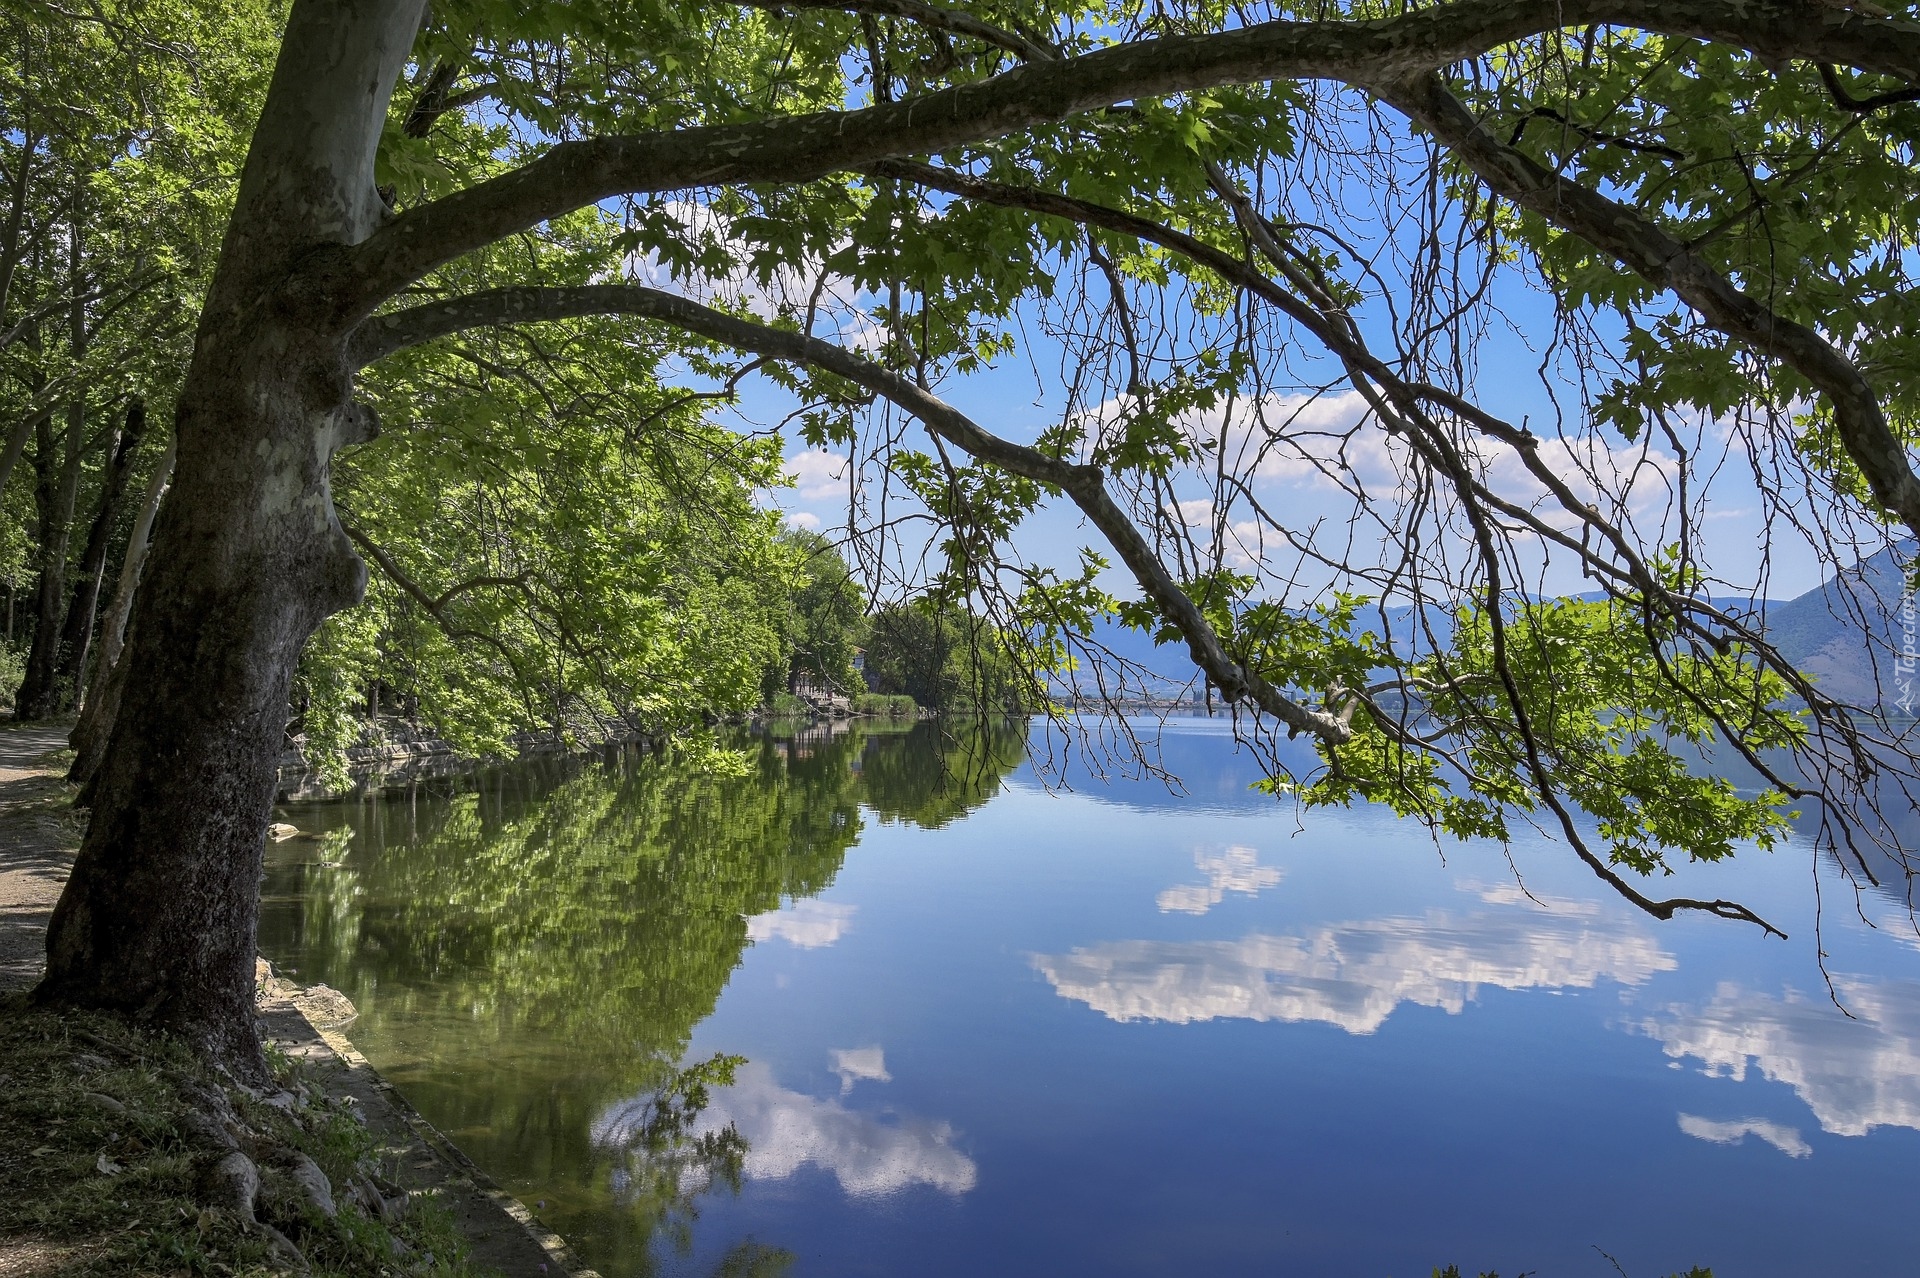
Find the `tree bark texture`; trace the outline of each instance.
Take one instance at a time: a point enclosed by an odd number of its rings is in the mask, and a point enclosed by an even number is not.
[[[79,704],[84,694],[82,684],[113,527],[116,521],[146,423],[145,403],[136,398],[128,409],[102,476],[101,489],[68,605],[59,648],[55,682],[67,695],[67,709]]]
[[[21,455],[36,429],[47,414],[43,411],[38,413],[27,413],[16,420],[3,447],[0,447],[0,496],[4,495],[7,484]]]
[[[352,402],[344,330],[324,320],[328,297],[288,286],[296,262],[320,247],[359,243],[385,214],[372,177],[380,123],[422,14],[421,0],[301,0],[295,4],[249,157],[176,412],[176,489],[157,514],[152,554],[135,600],[125,655],[130,670],[102,762],[90,788],[92,820],[48,932],[48,972],[35,993],[38,1000],[119,1010],[178,1035],[250,1081],[266,1077],[251,1014],[259,883],[291,681],[302,646],[325,617],[360,600],[367,573],[334,515],[328,472],[336,448],[372,437],[373,415]]]
[[[118,708],[124,686],[128,664],[121,659],[132,603],[147,555],[156,515],[172,476],[175,448],[170,441],[151,478],[129,538],[112,601],[101,623],[97,669],[74,730],[69,740],[76,753],[67,780],[84,787],[97,772]]]

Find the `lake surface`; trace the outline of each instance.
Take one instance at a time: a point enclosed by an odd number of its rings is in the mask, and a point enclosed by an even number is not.
[[[1070,791],[1041,784],[1021,725],[748,740],[749,768],[730,777],[629,756],[485,774],[458,794],[292,809],[290,819],[323,837],[271,850],[261,948],[279,964],[345,991],[362,1011],[350,1036],[415,1105],[610,1278],[632,1275],[1342,1275],[1423,1278],[1437,1265],[1572,1275],[1650,1277],[1707,1264],[1719,1278],[1920,1272],[1912,1203],[1920,1189],[1920,943],[1903,899],[1851,892],[1803,844],[1657,883],[1657,893],[1738,897],[1792,934],[1786,943],[1721,919],[1653,921],[1619,902],[1552,840],[1442,847],[1384,810],[1299,813],[1247,788],[1259,770],[1218,721],[1169,720],[1160,746],[1185,795],[1154,779],[1099,778],[1036,729],[1032,755],[1064,767]],[[1834,993],[1816,963],[1815,899]]]

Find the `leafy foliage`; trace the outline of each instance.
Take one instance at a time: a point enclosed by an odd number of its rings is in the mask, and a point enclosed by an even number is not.
[[[855,695],[864,685],[855,667],[855,656],[868,635],[864,590],[855,582],[840,552],[823,536],[802,530],[790,530],[781,539],[798,557],[797,580],[791,592],[782,635],[783,647],[791,654],[784,667],[770,667],[763,680],[763,692],[768,700],[790,686],[790,682],[802,678],[813,685]]]
[[[990,623],[977,619],[956,605],[929,597],[884,607],[873,615],[866,657],[867,681],[880,695],[907,696],[920,706],[943,711],[1018,712],[1036,703],[1031,683],[1017,663],[1006,636]]]

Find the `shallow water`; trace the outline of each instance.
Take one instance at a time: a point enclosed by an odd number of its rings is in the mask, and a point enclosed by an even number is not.
[[[490,774],[463,794],[294,810],[292,820],[324,837],[271,852],[262,951],[357,1002],[356,1044],[422,1111],[608,1275],[1427,1275],[1436,1264],[1560,1275],[1657,1276],[1706,1264],[1720,1277],[1915,1272],[1911,1203],[1920,1170],[1920,948],[1903,905],[1821,876],[1827,967],[1847,1016],[1828,997],[1815,951],[1815,859],[1803,845],[1664,881],[1659,890],[1738,897],[1789,931],[1787,943],[1719,919],[1652,921],[1617,902],[1556,843],[1443,847],[1382,810],[1297,813],[1246,788],[1259,771],[1218,722],[1170,720],[1161,742],[1185,796],[1152,779],[1098,781],[1069,760],[1070,792],[1040,785],[1020,727],[754,742],[747,776],[711,776],[635,758]],[[693,1067],[718,1055],[740,1059],[703,1106]]]

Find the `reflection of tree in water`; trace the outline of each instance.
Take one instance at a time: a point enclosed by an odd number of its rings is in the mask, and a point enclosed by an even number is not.
[[[612,1152],[611,1188],[615,1199],[653,1223],[656,1232],[683,1254],[690,1251],[698,1197],[719,1186],[738,1193],[747,1143],[732,1122],[717,1130],[702,1130],[698,1125],[711,1100],[710,1088],[730,1085],[744,1058],[717,1054],[708,1060],[674,1070],[663,1084],[644,1096],[615,1107],[593,1123],[593,1143]]]
[[[1027,727],[1025,721],[1001,718],[927,720],[915,726],[906,741],[877,740],[870,744],[862,761],[865,801],[883,821],[903,821],[927,828],[939,828],[984,804],[997,793],[1005,777],[1026,757]]]
[[[431,1120],[454,1135],[482,1166],[512,1170],[502,1178],[548,1195],[544,1216],[594,1254],[616,1258],[622,1272],[649,1272],[652,1241],[704,1186],[725,1183],[726,1148],[701,1151],[663,1126],[660,1178],[630,1198],[636,1210],[604,1210],[615,1158],[632,1188],[637,1160],[593,1142],[593,1119],[617,1098],[649,1094],[689,1099],[679,1064],[695,1026],[710,1014],[747,944],[747,919],[827,888],[862,829],[862,800],[883,818],[939,827],[987,800],[1022,755],[1023,725],[975,721],[872,737],[857,728],[788,743],[760,737],[745,743],[753,764],[744,776],[713,775],[653,757],[597,766],[552,764],[485,775],[451,801],[376,804],[315,812],[302,825],[351,824],[351,838],[329,837],[324,864],[300,867],[305,883],[269,882],[269,899],[300,895],[298,914],[269,905],[262,947],[275,956],[298,954],[302,978],[343,988],[363,1011],[354,1036]],[[751,1246],[728,1254],[723,1273],[772,1274],[787,1253]]]

